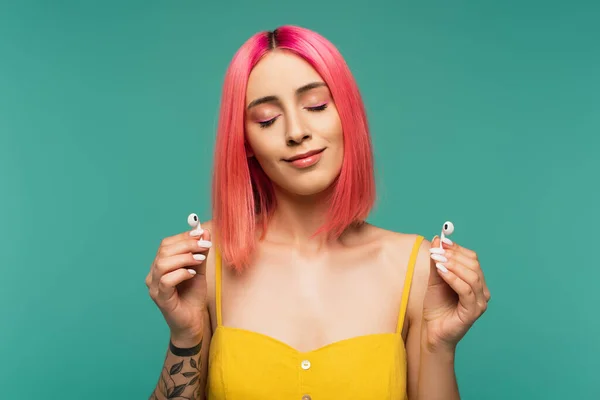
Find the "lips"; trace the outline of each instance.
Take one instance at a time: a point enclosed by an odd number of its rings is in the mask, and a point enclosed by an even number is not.
[[[322,149],[314,150],[304,153],[296,155],[290,158],[286,159],[284,159],[285,161],[290,162],[301,159],[306,158],[307,158],[316,154],[318,154],[324,151],[325,150],[323,147]]]

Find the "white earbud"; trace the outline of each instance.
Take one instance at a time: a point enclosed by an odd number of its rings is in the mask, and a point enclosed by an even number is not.
[[[187,221],[189,225],[193,228],[195,228],[199,226],[200,224],[197,214],[193,213],[191,213],[188,217]]]
[[[193,228],[192,233],[192,235],[197,234],[201,234],[202,230],[200,220],[196,213],[191,213],[188,217],[187,221],[189,225]]]
[[[454,226],[452,222],[450,221],[446,221],[443,226],[441,234],[440,244],[439,247],[442,248],[442,242],[446,242],[447,244],[451,244],[452,242],[448,239],[445,237],[451,235],[454,231]]]

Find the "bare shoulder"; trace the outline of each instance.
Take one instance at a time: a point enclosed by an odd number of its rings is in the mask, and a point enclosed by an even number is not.
[[[381,247],[381,255],[392,265],[396,265],[400,268],[405,267],[418,240],[422,235],[418,233],[391,231],[371,224],[365,224],[360,229],[361,240],[378,242]],[[410,293],[407,314],[409,323],[421,317],[423,301],[426,291],[429,279],[430,269],[430,263],[429,250],[431,247],[431,241],[426,238],[423,238],[417,249],[415,265],[410,289]]]
[[[365,223],[357,231],[355,235],[356,239],[363,243],[376,242],[381,246],[382,253],[391,258],[399,258],[406,262],[406,257],[410,255],[417,241],[421,235],[417,233],[403,232],[388,230],[369,223]],[[417,262],[423,259],[424,254],[428,260],[428,251],[430,247],[430,241],[424,238],[419,247]]]
[[[201,227],[202,229],[209,232],[210,241],[212,242],[213,246],[210,250],[207,255],[206,264],[206,272],[207,276],[210,275],[214,275],[214,271],[215,249],[214,250],[215,242],[215,238],[213,229],[214,229],[213,223],[212,219],[207,221],[201,221]],[[202,238],[206,238],[206,234],[204,234]]]

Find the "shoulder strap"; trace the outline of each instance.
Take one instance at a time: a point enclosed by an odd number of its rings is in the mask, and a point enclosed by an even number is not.
[[[215,298],[216,308],[217,326],[222,326],[221,303],[221,282],[222,268],[221,255],[219,251],[215,247]]]
[[[419,249],[424,237],[419,235],[416,239],[412,249],[408,263],[400,307],[400,309],[397,326],[397,333],[400,333],[402,330],[407,309],[408,302],[415,264]]]

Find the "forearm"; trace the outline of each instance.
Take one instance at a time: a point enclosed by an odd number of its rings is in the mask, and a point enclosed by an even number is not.
[[[455,373],[455,349],[433,349],[424,342],[421,346],[421,353],[417,394],[418,400],[460,400],[460,396]]]
[[[203,328],[191,334],[182,334],[175,336],[171,333],[170,342],[168,347],[158,383],[150,396],[150,400],[162,400],[170,398],[202,400],[205,398],[205,391],[208,368],[208,358],[212,332],[208,309],[203,312]]]
[[[202,352],[203,338],[199,337],[195,340],[185,341],[177,341],[174,337],[169,345],[159,380],[157,385],[151,395],[149,400],[164,400],[169,398],[188,399],[200,399],[204,398],[204,380]],[[176,347],[185,348],[184,351]]]

